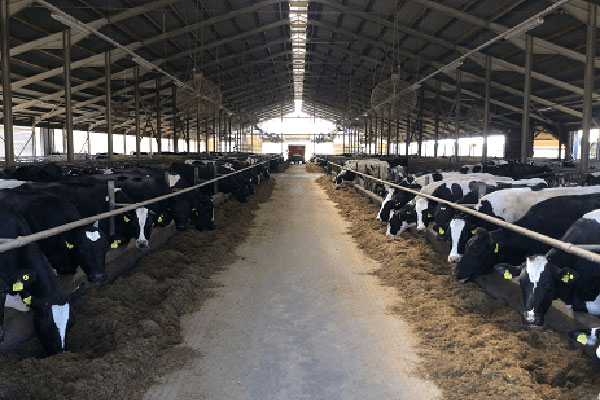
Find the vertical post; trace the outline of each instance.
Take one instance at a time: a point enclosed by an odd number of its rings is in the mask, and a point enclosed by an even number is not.
[[[367,153],[367,146],[369,142],[368,122],[368,120],[365,116],[364,123],[364,143],[365,145],[364,152]]]
[[[380,155],[383,155],[383,144],[385,129],[385,115],[386,114],[382,113],[380,131]]]
[[[524,163],[529,155],[530,139],[530,107],[531,85],[531,75],[533,56],[533,37],[527,33],[526,38],[525,63],[524,103],[523,108],[522,119],[521,148],[520,161]]]
[[[395,153],[397,157],[399,155],[399,151],[400,129],[400,121],[398,118],[396,121],[396,146]]]
[[[161,84],[161,79],[159,75],[156,79],[156,96],[157,118],[157,153],[162,155],[162,108],[160,92]]]
[[[217,123],[216,118],[214,115],[212,120],[213,122],[213,152],[216,152],[216,135]]]
[[[254,132],[253,134],[254,125],[252,124],[250,128],[251,146],[250,144],[251,149],[250,152],[253,153],[254,153]]]
[[[1,35],[0,40],[1,64],[2,76],[3,104],[3,120],[5,155],[5,166],[9,167],[14,164],[13,120],[12,109],[12,90],[10,76],[10,59],[9,36],[9,0],[0,0],[0,31]]]
[[[486,56],[486,67],[485,90],[484,108],[483,135],[482,162],[485,163],[487,160],[487,143],[489,134],[490,122],[490,107],[491,85],[491,56]]]
[[[387,136],[386,155],[388,155],[389,156],[391,152],[391,117],[392,119],[391,111],[391,107],[388,116],[388,129]]]
[[[112,120],[111,112],[112,114],[111,95],[111,61],[110,50],[105,52],[105,86],[106,104],[105,115],[107,127],[108,145],[108,158],[111,162],[114,158],[113,143]]]
[[[373,123],[373,119],[371,116],[369,119],[369,126],[368,147],[368,151],[369,155],[371,155],[372,149]]]
[[[439,99],[441,90],[441,81],[438,79],[436,79],[436,97],[435,104],[434,127],[434,157],[438,156],[439,137],[440,107],[440,103]]]
[[[123,154],[126,155],[127,155],[127,134],[125,128],[123,131]]]
[[[73,116],[72,109],[71,86],[71,68],[70,64],[71,60],[70,52],[71,42],[71,31],[69,27],[63,31],[62,37],[63,51],[63,72],[65,95],[65,119],[66,139],[65,147],[66,145],[67,161],[71,163],[74,159],[73,130]]]
[[[88,126],[87,133],[87,143],[88,155],[91,155],[91,146],[90,133],[89,128]]]
[[[419,126],[418,149],[418,156],[422,158],[422,152],[423,132],[424,126],[423,121],[424,99],[424,85],[421,85],[419,93]]]
[[[592,113],[592,97],[594,89],[595,71],[596,43],[597,35],[596,31],[597,25],[597,5],[588,1],[588,18],[587,35],[586,62],[584,78],[583,118],[582,131],[583,129],[582,140],[581,172],[586,174],[589,164],[589,139],[591,127]],[[596,159],[600,159],[600,153],[598,147],[596,149]]]
[[[136,151],[136,159],[140,160],[141,154],[140,156],[141,150],[141,143],[140,120],[140,98],[139,75],[139,66],[136,66],[134,70],[135,88],[135,129]]]
[[[377,155],[378,149],[377,139],[378,135],[378,122],[377,115],[375,115],[374,120],[374,154]]]
[[[199,106],[197,107],[196,120],[196,153],[200,153],[201,137],[201,129],[200,131],[201,124],[199,112]]]
[[[177,117],[176,96],[176,92],[177,88],[175,84],[172,84],[172,115],[173,121],[172,125],[173,133],[173,151],[176,153],[180,152],[179,151],[178,139],[177,132]]]
[[[115,209],[116,208],[115,193],[115,182],[113,181],[108,181],[108,200],[109,210],[111,211]],[[115,233],[115,217],[113,216],[109,218],[109,235],[114,237]]]
[[[406,154],[408,160],[410,143],[411,131],[411,115],[409,114],[407,118],[407,123],[406,140],[405,144],[406,148]]]
[[[33,118],[31,118],[32,134],[31,133],[32,142],[32,156],[34,156],[35,158],[37,151],[37,146],[35,124],[35,119]]]
[[[461,102],[461,95],[462,75],[462,71],[457,68],[456,75],[456,88],[455,111],[455,158],[458,163],[459,157],[459,140],[460,128],[461,108],[460,110]]]
[[[205,140],[206,138],[205,152],[208,154],[210,152],[209,143],[210,139],[209,128],[209,118],[207,117],[206,116],[204,121],[205,123]],[[214,116],[213,119],[214,121]]]
[[[345,139],[346,129],[345,124],[344,122],[343,131],[343,141],[342,154],[346,153],[345,152]]]
[[[186,135],[187,153],[189,154],[191,150],[190,145],[190,118],[188,115],[186,118]]]
[[[227,130],[228,128],[229,144],[229,152],[231,152],[233,148],[232,143],[232,118],[230,115],[227,120],[228,120],[228,125]]]

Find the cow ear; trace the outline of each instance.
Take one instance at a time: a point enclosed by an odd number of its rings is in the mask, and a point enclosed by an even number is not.
[[[558,276],[560,280],[563,284],[569,285],[575,282],[578,278],[579,277],[577,271],[567,268],[563,268],[558,271]]]
[[[508,264],[497,264],[494,268],[495,272],[500,275],[504,277],[504,279],[510,280],[511,279],[520,275],[522,270],[522,266],[515,266]]]

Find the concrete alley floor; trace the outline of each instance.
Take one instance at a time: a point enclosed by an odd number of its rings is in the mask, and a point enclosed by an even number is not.
[[[185,369],[165,377],[145,395],[146,400],[213,399],[362,399],[434,399],[440,396],[438,389],[431,383],[414,376],[413,371],[418,360],[410,330],[400,319],[385,312],[393,300],[393,290],[380,286],[376,278],[368,274],[378,265],[365,257],[346,232],[347,226],[332,203],[315,182],[317,174],[307,174],[303,165],[295,165],[284,174],[276,174],[277,186],[269,202],[261,206],[248,239],[237,250],[240,260],[212,278],[224,286],[215,290],[216,296],[206,301],[198,311],[182,319],[186,346],[198,350],[201,355]]]

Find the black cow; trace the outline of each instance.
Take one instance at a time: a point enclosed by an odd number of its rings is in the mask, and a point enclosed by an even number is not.
[[[54,279],[49,270],[49,265],[40,248],[35,242],[23,247],[8,251],[0,254],[0,275],[5,284],[9,284],[10,291],[5,291],[1,301],[2,315],[7,294],[18,294],[26,305],[31,306],[34,312],[34,328],[47,353],[54,354],[66,350],[66,333],[72,319],[72,311],[70,307],[73,301],[83,293],[83,287],[71,294],[65,295],[58,291]],[[15,238],[19,236],[27,236],[32,233],[26,220],[18,213],[4,206],[0,211],[0,218],[3,222],[0,226],[0,237],[7,238]],[[21,270],[27,268],[26,272]]]
[[[464,255],[457,265],[455,271],[457,279],[466,281],[485,274],[492,273],[495,264],[502,263],[520,264],[528,255],[545,253],[550,247],[540,242],[516,233],[507,229],[499,229],[489,232],[484,228],[478,228],[475,234],[467,243]],[[573,223],[590,211],[600,208],[600,193],[580,196],[561,196],[548,199],[532,206],[525,216],[514,222],[514,224],[557,239],[561,238]]]
[[[46,164],[42,165],[33,165],[18,167],[14,173],[13,178],[24,181],[37,182],[59,182],[64,176],[62,169],[58,166],[54,164]]]
[[[107,275],[105,269],[105,256],[108,249],[108,244],[105,234],[95,226],[90,225],[66,231],[62,233],[39,241],[39,246],[58,274],[74,274],[79,265],[86,274],[89,282],[100,283],[107,280]],[[34,192],[15,189],[0,192],[0,207],[9,207],[23,216],[34,233],[83,219],[77,208],[68,199],[43,192]]]
[[[417,222],[417,215],[415,209],[412,205],[408,204],[398,210],[394,211],[390,216],[387,228],[386,235],[396,237],[411,227],[415,227]]]
[[[575,311],[585,312],[596,315],[600,315],[600,269],[596,263],[584,259],[556,249],[551,249],[544,255],[538,255],[543,252],[535,252],[522,265],[514,266],[508,264],[498,265],[495,270],[508,278],[518,275],[524,302],[523,322],[538,326],[543,325],[545,315],[554,299],[560,299]],[[596,206],[571,225],[561,238],[564,242],[576,244],[600,244],[600,206]],[[552,214],[552,224],[563,214],[570,212],[564,208],[560,208],[561,212]]]

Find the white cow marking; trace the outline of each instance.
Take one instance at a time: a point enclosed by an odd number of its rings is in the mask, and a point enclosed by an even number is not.
[[[168,181],[169,187],[174,187],[180,179],[182,177],[178,174],[168,174]]]
[[[597,358],[600,358],[600,348],[599,346],[596,350],[596,354]],[[600,400],[600,396],[599,394],[599,398]]]
[[[25,312],[29,311],[30,308],[26,305],[23,302],[20,295],[13,295],[7,294],[6,296],[5,307],[13,308],[14,309],[18,311]]]
[[[422,212],[428,207],[428,200],[423,198],[417,198],[415,205],[415,209],[417,216],[417,229],[421,230],[425,229],[425,225],[424,225]]]
[[[461,235],[463,230],[465,226],[465,221],[462,219],[452,219],[450,223],[450,229],[452,246],[451,251],[448,257],[448,262],[456,262],[460,260],[461,256],[458,252],[458,246]]]
[[[380,215],[384,208],[384,204],[385,206],[386,202],[391,201],[393,196],[395,193],[396,188],[391,188],[387,185],[385,185],[387,192],[386,198],[385,198],[381,204],[380,210],[378,214],[377,215],[376,220],[380,221],[381,220]]]
[[[599,223],[600,223],[600,210],[595,210],[585,214],[582,218],[584,218],[594,220]]]
[[[86,236],[90,241],[94,242],[100,239],[101,236],[99,231],[86,231]]]
[[[52,310],[53,320],[61,338],[62,348],[64,351],[65,347],[66,329],[70,314],[70,306],[68,303],[64,305],[52,305],[51,310]]]
[[[527,258],[526,265],[526,272],[528,273],[530,281],[532,282],[535,290],[540,279],[541,275],[545,268],[547,263],[547,260],[545,256],[533,256]]]
[[[146,208],[137,208],[136,211],[136,215],[138,219],[140,228],[140,235],[138,239],[140,241],[146,241],[144,229],[146,222],[146,221],[148,214],[148,209]]]
[[[535,322],[535,314],[534,310],[529,310],[525,312],[525,318],[528,322],[532,323]]]
[[[598,315],[600,315],[600,295],[593,301],[586,301],[586,307],[588,311],[589,314]]]

